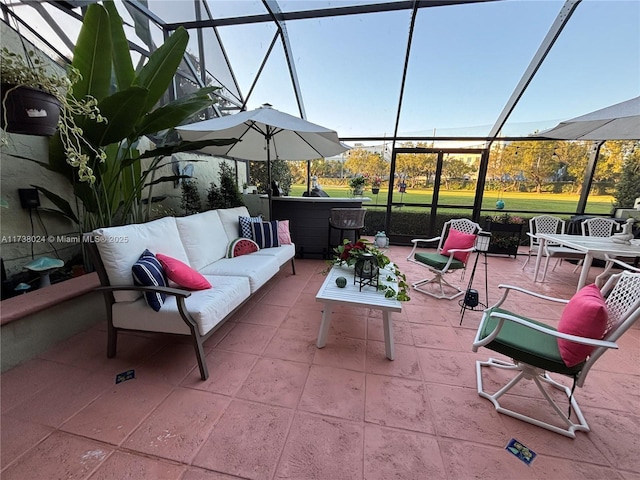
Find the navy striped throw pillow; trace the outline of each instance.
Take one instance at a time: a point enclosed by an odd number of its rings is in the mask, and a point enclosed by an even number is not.
[[[167,282],[163,268],[153,253],[146,249],[136,262],[132,267],[132,273],[134,284],[140,286],[156,286],[167,287]],[[166,294],[158,292],[146,292],[144,295],[146,303],[156,311],[160,310],[166,298]]]
[[[253,239],[261,249],[264,248],[279,247],[277,220],[268,222],[252,223],[251,226],[253,235]]]

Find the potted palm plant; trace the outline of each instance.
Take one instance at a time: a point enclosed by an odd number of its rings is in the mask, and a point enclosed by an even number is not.
[[[160,46],[152,53],[142,67],[136,70],[128,46],[122,21],[112,0],[104,0],[102,4],[94,3],[88,6],[76,44],[72,65],[80,72],[81,78],[74,86],[74,95],[83,98],[89,96],[95,98],[102,114],[110,120],[108,124],[87,121],[87,116],[76,116],[76,122],[88,141],[105,152],[104,156],[89,156],[88,165],[94,176],[92,182],[75,183],[75,169],[70,165],[64,147],[63,130],[53,136],[49,143],[49,169],[62,174],[72,185],[77,202],[73,205],[55,193],[42,186],[33,185],[56,206],[56,210],[80,226],[82,232],[88,232],[96,228],[145,221],[149,219],[153,200],[153,185],[165,182],[172,182],[185,176],[157,176],[159,168],[171,162],[171,154],[198,150],[208,145],[233,143],[234,139],[196,142],[175,142],[169,132],[192,116],[212,105],[213,101],[210,95],[217,87],[206,87],[160,106],[159,102],[169,87],[185,53],[189,37],[185,28],[179,28]],[[153,135],[156,148],[143,149],[148,137]]]

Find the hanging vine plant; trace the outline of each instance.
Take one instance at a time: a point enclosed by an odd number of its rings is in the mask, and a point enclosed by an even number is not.
[[[50,136],[59,130],[67,162],[78,169],[79,180],[92,183],[95,179],[92,169],[88,166],[89,156],[102,159],[106,156],[102,150],[94,148],[83,136],[83,130],[76,124],[75,117],[82,116],[99,123],[106,123],[97,106],[97,100],[91,96],[78,100],[73,95],[73,86],[80,78],[78,71],[71,67],[67,75],[59,75],[47,69],[46,63],[32,50],[25,49],[24,56],[3,47],[0,52],[1,107],[1,126],[6,132],[42,136]],[[3,135],[2,144],[6,144],[7,140]]]

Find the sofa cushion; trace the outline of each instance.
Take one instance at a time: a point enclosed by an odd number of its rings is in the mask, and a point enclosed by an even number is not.
[[[261,215],[253,217],[247,217],[241,216],[237,219],[239,220],[240,234],[241,237],[255,239],[253,231],[253,225],[262,223],[263,217]]]
[[[243,303],[250,295],[250,288],[248,278],[244,277],[222,276],[204,276],[208,281],[216,287],[211,289],[195,291],[185,301],[187,309],[196,322],[200,333],[204,335],[221,322],[235,309]],[[142,298],[135,301],[114,304],[112,308],[113,316],[113,323],[115,327],[148,331],[182,334],[190,334],[189,326],[180,318],[175,296],[168,295],[162,308],[158,313],[149,309]]]
[[[217,210],[211,210],[202,213],[176,218],[176,224],[188,258],[188,264],[198,271],[203,267],[215,261],[224,257],[226,253],[226,248],[229,241],[219,216]],[[170,255],[162,250],[158,250],[164,254]]]
[[[224,258],[204,267],[200,272],[204,275],[214,275],[218,276],[222,275],[237,276],[241,276],[249,278],[252,294],[255,292],[279,271],[280,264],[275,256],[259,255],[254,253],[250,254],[228,259]]]
[[[217,211],[226,233],[228,238],[231,240],[240,237],[239,217],[249,217],[250,215],[248,209],[244,206],[236,207],[224,209],[218,209]]]
[[[280,265],[282,265],[288,261],[295,257],[295,244],[291,244],[287,245],[281,245],[277,247],[265,249],[261,249],[251,255],[264,255],[271,256],[275,257]]]
[[[140,256],[131,268],[134,284],[140,286],[144,286],[167,287],[167,282],[164,270],[159,261],[153,253],[146,249]],[[145,292],[144,297],[147,305],[152,308],[156,312],[160,310],[167,295],[161,292]]]
[[[198,290],[208,289],[212,287],[205,277],[191,267],[178,260],[157,252],[156,257],[162,266],[167,278],[179,286],[189,289]]]
[[[151,252],[161,252],[188,264],[188,258],[182,243],[174,217],[165,217],[160,219],[142,224],[133,224],[117,227],[101,228],[94,231],[95,241],[111,285],[134,285],[131,273],[131,268],[143,251],[148,248]],[[131,301],[141,297],[141,293],[134,291],[120,291],[114,293],[115,301]]]
[[[261,249],[268,248],[277,247],[279,246],[278,233],[278,221],[271,221],[269,222],[252,222],[251,225],[252,237]]]

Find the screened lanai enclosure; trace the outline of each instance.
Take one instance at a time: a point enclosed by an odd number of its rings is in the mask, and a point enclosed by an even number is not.
[[[384,229],[399,244],[418,234],[435,233],[446,218],[462,216],[478,220],[498,215],[526,217],[543,212],[565,216],[612,215],[615,208],[631,207],[640,190],[627,186],[640,177],[639,103],[635,101],[635,122],[623,132],[609,131],[605,137],[585,140],[578,137],[545,138],[544,132],[562,122],[640,96],[640,3],[636,0],[510,0],[314,1],[115,0],[134,62],[138,66],[182,26],[189,34],[187,48],[172,85],[160,103],[182,97],[202,87],[215,86],[216,105],[190,121],[232,114],[268,103],[279,110],[334,130],[350,150],[336,157],[302,162],[285,162],[291,178],[290,195],[300,195],[309,189],[312,177],[331,196],[350,196],[349,180],[358,174],[367,178],[369,233]],[[41,1],[1,0],[3,19],[7,26],[63,66],[71,61],[84,13],[91,0]],[[255,167],[231,158],[250,182]],[[625,196],[617,196],[619,185],[626,185]]]

